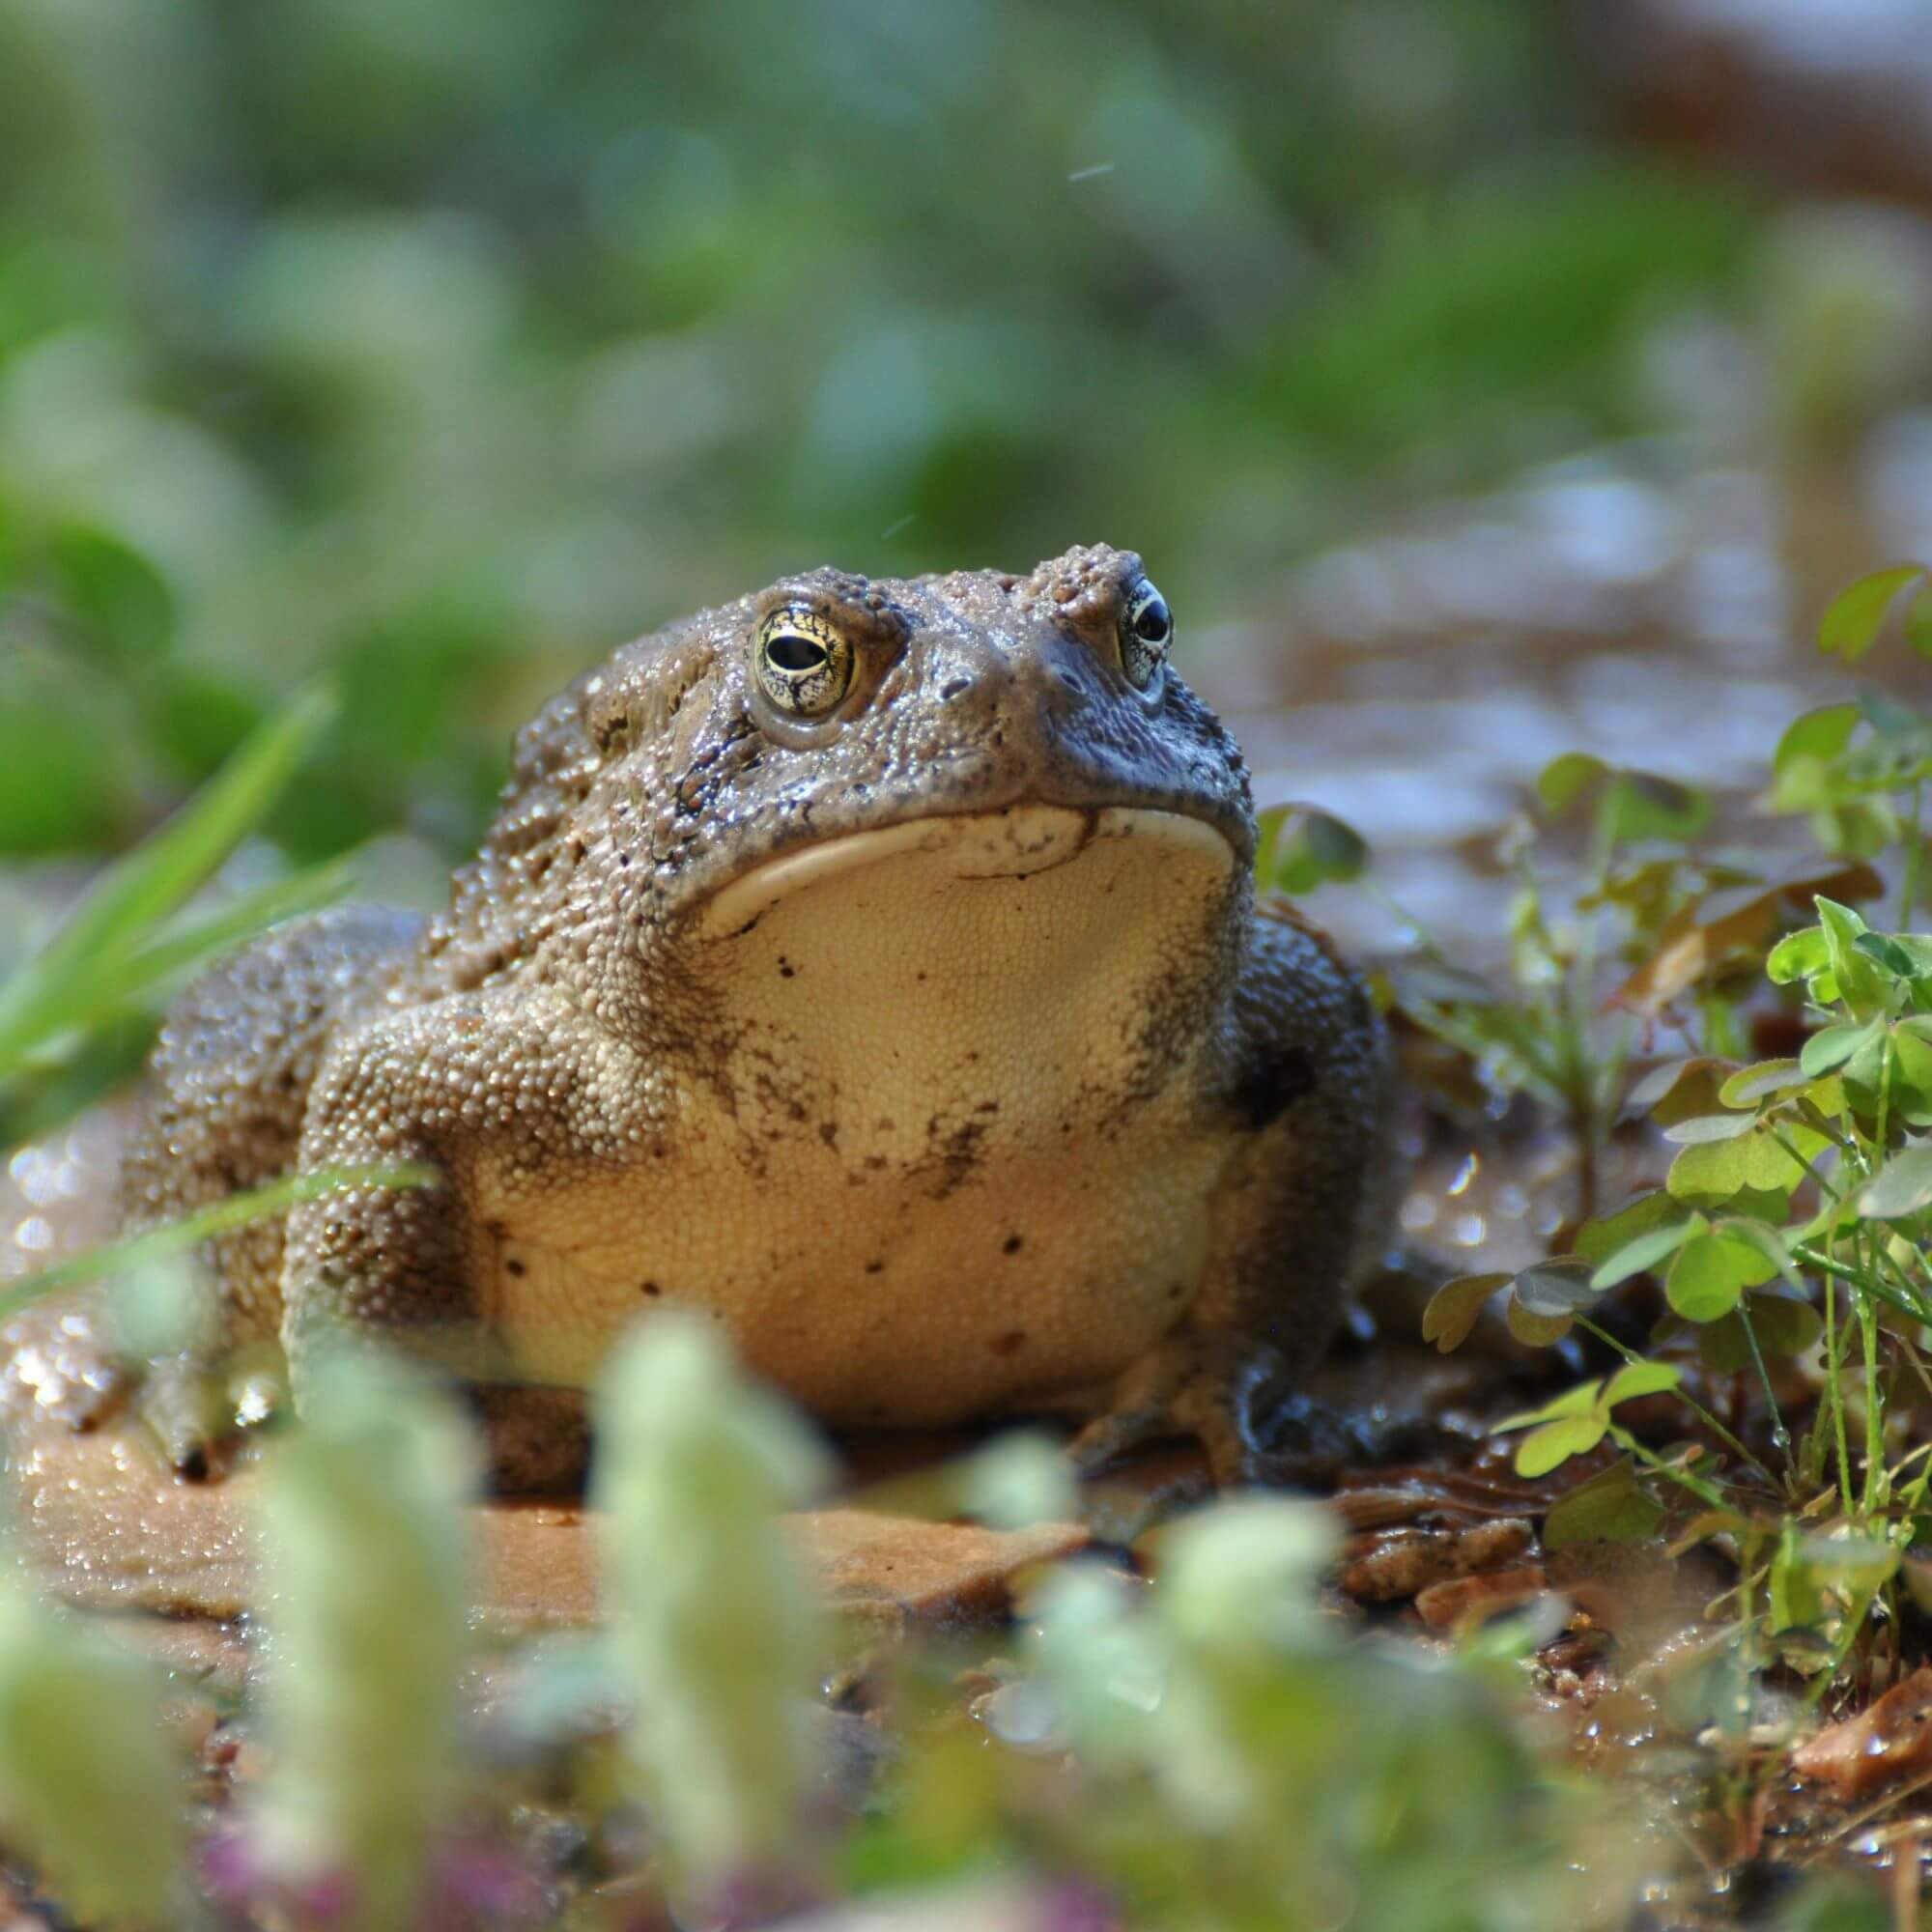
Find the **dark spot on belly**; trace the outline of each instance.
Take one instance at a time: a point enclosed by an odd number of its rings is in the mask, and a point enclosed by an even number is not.
[[[520,1260],[510,1259],[505,1262],[505,1270],[510,1276],[521,1278],[526,1273],[526,1264]]]
[[[787,979],[795,977],[796,969],[781,955],[778,961],[780,976]]]
[[[1255,1060],[1243,1072],[1231,1096],[1236,1110],[1249,1129],[1260,1130],[1278,1119],[1289,1107],[1314,1090],[1315,1068],[1306,1050],[1293,1046],[1278,1055]]]
[[[883,1272],[885,1264],[883,1259],[877,1259],[867,1262],[865,1265],[865,1272],[868,1275],[876,1275]]]
[[[662,1292],[660,1285],[655,1280],[646,1280],[641,1285],[641,1292],[645,1296],[655,1298],[661,1295]]]
[[[1025,1331],[1013,1328],[992,1339],[990,1346],[992,1353],[1003,1358],[1011,1357],[1023,1347],[1027,1339]]]
[[[829,1121],[821,1123],[819,1129],[819,1138],[829,1148],[836,1147],[838,1139],[838,1123]]]
[[[1023,1236],[1016,1232],[1009,1236],[1003,1244],[1003,1253],[1009,1256],[1014,1255],[1020,1251],[1023,1245]]]

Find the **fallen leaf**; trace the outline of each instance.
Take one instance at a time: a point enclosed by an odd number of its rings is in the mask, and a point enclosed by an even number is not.
[[[1921,1667],[1891,1689],[1861,1715],[1828,1726],[1794,1748],[1791,1755],[1792,1770],[1803,1779],[1828,1785],[1841,1802],[1855,1802],[1878,1787],[1932,1762],[1932,1668]]]
[[[1463,1529],[1405,1527],[1372,1533],[1358,1539],[1339,1578],[1342,1591],[1358,1602],[1391,1602],[1412,1597],[1439,1583],[1459,1579],[1491,1565],[1513,1562],[1528,1551],[1534,1539],[1531,1524],[1523,1518],[1502,1518]]]
[[[1450,1630],[1469,1620],[1482,1621],[1532,1601],[1547,1589],[1547,1576],[1541,1564],[1526,1565],[1443,1581],[1422,1590],[1415,1599],[1415,1607],[1422,1620],[1434,1630]]]

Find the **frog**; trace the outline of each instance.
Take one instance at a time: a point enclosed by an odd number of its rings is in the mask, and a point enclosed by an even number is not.
[[[1175,668],[1175,615],[1135,552],[1082,544],[1023,573],[975,569],[895,581],[817,567],[625,644],[552,700],[520,734],[493,822],[434,918],[344,904],[277,926],[189,986],[158,1030],[125,1166],[127,1225],[149,1228],[288,1173],[344,1181],[206,1244],[214,1321],[190,1349],[152,1366],[139,1401],[184,1475],[214,1474],[238,1435],[227,1363],[272,1361],[300,1415],[327,1397],[328,1358],[361,1349],[401,1350],[465,1394],[501,1492],[569,1489],[590,1456],[589,1397],[619,1338],[668,1310],[719,1324],[748,1370],[837,1432],[940,1430],[1030,1415],[1066,1418],[1075,1464],[1094,1469],[1154,1438],[1191,1437],[1222,1484],[1264,1480],[1299,1389],[1385,1236],[1393,1077],[1388,1034],[1367,984],[1321,929],[1256,891],[1257,822],[1248,769],[1233,736]]]

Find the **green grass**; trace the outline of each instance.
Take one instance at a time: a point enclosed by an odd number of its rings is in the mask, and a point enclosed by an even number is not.
[[[330,722],[334,706],[325,695],[312,692],[259,726],[212,781],[159,829],[102,870],[81,899],[0,982],[0,1143],[19,1137],[19,1119],[30,1112],[35,1131],[43,1132],[93,1095],[87,1084],[62,1079],[85,1060],[88,1046],[132,1017],[146,1017],[198,965],[274,923],[338,896],[346,879],[339,867],[313,867],[203,903],[196,896],[245,838],[257,831]]]

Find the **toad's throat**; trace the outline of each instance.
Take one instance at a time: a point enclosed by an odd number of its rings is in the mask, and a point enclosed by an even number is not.
[[[922,871],[960,881],[1025,879],[1068,865],[1098,846],[1113,846],[1112,858],[1152,878],[1171,866],[1192,874],[1228,872],[1236,862],[1233,848],[1221,833],[1201,819],[1165,810],[1119,807],[1084,810],[1035,803],[984,813],[922,818],[844,837],[767,862],[722,888],[697,909],[694,923],[697,938],[722,941],[740,936],[775,906],[808,890],[828,885],[856,870],[897,861],[914,861]]]
[[[732,1124],[769,1161],[779,1140],[837,1149],[837,1166],[863,1179],[906,1173],[932,1159],[934,1145],[968,1133],[980,1151],[1082,1143],[1128,1105],[1141,1112],[1214,1041],[1245,903],[1236,850],[1215,829],[1180,813],[1144,809],[1024,806],[994,813],[931,818],[846,837],[763,866],[718,894],[693,920],[722,1090]]]

